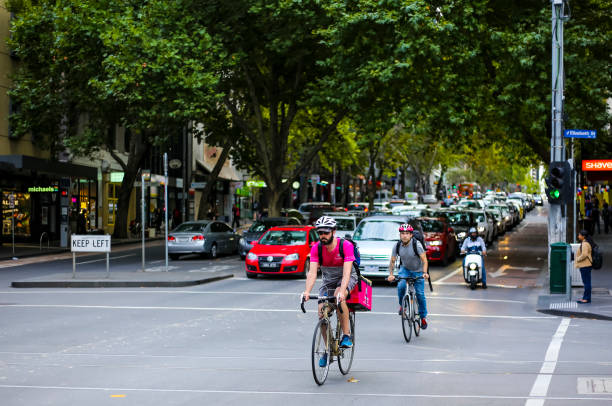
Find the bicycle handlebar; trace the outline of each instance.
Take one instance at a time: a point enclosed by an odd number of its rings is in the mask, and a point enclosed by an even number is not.
[[[310,295],[309,296],[309,300],[312,299],[320,300],[325,301],[332,302],[332,301],[336,303],[338,302],[338,297],[328,296]],[[301,296],[301,302],[300,306],[303,313],[306,313],[305,305],[304,307],[305,302],[303,294]],[[343,313],[341,306],[337,306],[338,309],[340,313]]]

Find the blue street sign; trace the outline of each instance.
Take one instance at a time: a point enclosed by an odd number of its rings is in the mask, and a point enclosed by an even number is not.
[[[570,129],[564,131],[564,137],[567,138],[576,138],[595,139],[597,135],[597,131],[595,130]]]

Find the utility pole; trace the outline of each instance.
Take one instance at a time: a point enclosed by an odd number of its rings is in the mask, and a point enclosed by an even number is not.
[[[551,149],[550,162],[565,161],[565,148],[563,136],[564,71],[563,60],[563,32],[564,0],[552,0],[552,76],[551,145]],[[550,204],[548,218],[548,239],[549,245],[558,242],[565,242],[566,238],[566,224],[567,220],[566,203],[561,204]]]

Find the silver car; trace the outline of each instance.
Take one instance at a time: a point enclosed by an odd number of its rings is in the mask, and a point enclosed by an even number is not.
[[[389,267],[392,251],[399,240],[399,226],[404,223],[409,223],[416,229],[422,231],[419,221],[405,216],[372,216],[362,220],[357,227],[353,236],[353,240],[358,244],[360,252],[361,259],[359,268],[362,275],[369,277],[374,277],[383,278],[389,275]]]
[[[230,226],[225,223],[217,221],[194,221],[183,223],[169,233],[168,240],[168,252],[171,259],[176,260],[183,254],[196,254],[207,255],[215,259],[220,254],[233,254],[238,252],[238,243],[240,236],[234,232]]]

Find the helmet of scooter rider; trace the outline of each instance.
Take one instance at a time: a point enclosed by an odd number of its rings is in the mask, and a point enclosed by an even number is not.
[[[469,234],[476,233],[477,233],[477,229],[475,227],[471,227],[469,230]]]
[[[469,230],[469,234],[472,241],[475,241],[478,235],[476,228],[472,227]]]

